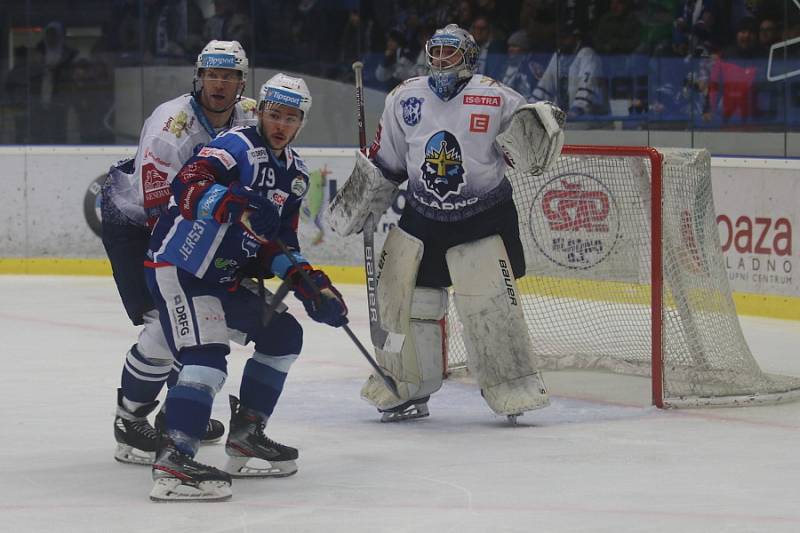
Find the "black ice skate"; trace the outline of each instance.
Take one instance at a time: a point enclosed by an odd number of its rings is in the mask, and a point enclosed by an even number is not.
[[[157,401],[145,405],[132,412],[127,410],[122,404],[122,390],[118,389],[117,409],[114,424],[114,435],[118,444],[114,456],[116,460],[123,463],[149,465],[153,464],[158,441],[158,431],[147,421],[147,415],[153,411],[157,405]]]
[[[177,449],[173,441],[165,436],[161,436],[157,457],[152,467],[152,474],[154,485],[150,493],[150,499],[156,502],[201,501],[221,501],[230,499],[232,495],[231,486],[231,477],[225,472],[213,467],[202,464]]]
[[[429,416],[429,410],[427,404],[430,397],[426,396],[427,397],[411,400],[391,409],[379,410],[382,414],[381,422],[395,422],[425,417]]]
[[[237,398],[230,395],[231,417],[228,438],[226,444],[226,452],[229,458],[224,469],[234,478],[247,477],[284,477],[296,473],[297,469],[295,461],[298,457],[298,450],[276,442],[266,437],[263,433],[266,423],[263,417],[258,413],[241,406]]]
[[[213,418],[209,420],[205,434],[201,441],[204,444],[216,442],[224,435],[225,429],[224,424],[220,421]],[[165,409],[162,408],[156,416],[155,421],[155,429],[160,433],[166,433],[166,416]]]

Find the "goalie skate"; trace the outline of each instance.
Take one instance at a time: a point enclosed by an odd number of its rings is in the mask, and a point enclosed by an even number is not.
[[[381,422],[396,422],[406,420],[421,418],[429,416],[429,410],[427,404],[429,396],[427,397],[410,401],[393,408],[385,410],[378,410],[382,413]]]
[[[230,499],[232,495],[231,486],[231,478],[228,474],[213,467],[202,464],[177,449],[172,440],[162,436],[163,440],[156,460],[153,464],[152,476],[154,480],[154,486],[150,493],[150,500],[157,502],[202,501],[222,501]]]
[[[125,408],[122,402],[122,391],[118,388],[117,407],[114,424],[114,434],[117,445],[114,457],[120,463],[150,465],[154,462],[158,439],[158,431],[147,421],[147,415],[153,411],[157,405],[157,401],[145,405],[131,412]]]
[[[238,399],[230,395],[231,417],[228,438],[226,444],[226,452],[229,457],[224,469],[228,473],[234,478],[253,477],[287,477],[297,472],[296,460],[298,456],[298,450],[292,447],[283,445],[268,438],[263,432],[267,421],[259,414],[241,406]]]

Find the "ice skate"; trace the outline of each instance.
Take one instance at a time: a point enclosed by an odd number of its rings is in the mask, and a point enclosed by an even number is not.
[[[429,410],[427,404],[429,396],[409,401],[391,409],[379,410],[382,413],[381,422],[395,422],[425,417],[429,416]]]
[[[297,449],[277,443],[264,435],[266,421],[260,414],[241,406],[238,399],[230,395],[231,415],[228,437],[226,444],[226,452],[229,458],[224,469],[234,478],[249,477],[285,477],[296,473],[297,468],[295,461],[298,457]]]
[[[166,436],[162,436],[156,459],[152,467],[152,474],[154,481],[154,486],[150,493],[150,499],[156,502],[201,501],[222,501],[230,499],[232,495],[231,486],[231,477],[225,472],[213,467],[202,464],[177,449],[173,441]]]
[[[117,446],[114,456],[117,461],[130,464],[150,465],[154,462],[158,441],[158,431],[147,421],[147,415],[153,411],[157,405],[157,401],[145,405],[132,412],[127,410],[122,404],[122,390],[118,389],[118,397],[116,414],[114,424],[114,435],[117,442]]]
[[[200,443],[207,444],[216,442],[224,435],[225,429],[224,424],[220,421],[213,418],[209,420],[205,434]],[[162,408],[156,416],[155,421],[155,429],[160,433],[166,433],[166,414],[164,409]]]

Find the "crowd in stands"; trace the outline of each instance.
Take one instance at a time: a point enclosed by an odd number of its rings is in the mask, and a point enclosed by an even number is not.
[[[222,0],[112,0],[104,4],[108,9],[99,37],[88,54],[77,54],[64,39],[64,25],[85,26],[81,21],[43,21],[42,41],[34,48],[21,46],[10,51],[13,60],[6,72],[4,102],[7,107],[35,99],[41,112],[56,121],[63,121],[69,104],[88,118],[82,122],[80,137],[85,142],[107,142],[110,129],[104,126],[112,100],[113,69],[120,66],[192,64],[203,45],[211,39],[238,40],[244,46],[253,65],[350,82],[352,61],[364,61],[366,85],[386,91],[408,78],[426,73],[424,44],[435,29],[454,21],[472,32],[480,48],[478,71],[510,86],[530,100],[553,100],[568,112],[572,123],[586,122],[590,128],[621,120],[627,127],[729,127],[776,122],[785,127],[786,116],[800,122],[800,92],[788,88],[795,80],[779,74],[800,69],[782,56],[781,43],[800,35],[800,11],[791,0]],[[30,128],[19,127],[16,142],[29,140]],[[37,142],[63,142],[58,133]],[[29,119],[29,108],[16,119]]]

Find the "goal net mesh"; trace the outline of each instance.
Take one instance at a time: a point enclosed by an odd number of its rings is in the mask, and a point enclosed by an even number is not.
[[[654,244],[651,217],[651,180],[654,168],[647,154],[623,157],[614,154],[582,155],[578,147],[568,148],[549,172],[538,176],[512,173],[509,177],[513,185],[527,267],[526,276],[517,282],[538,365],[543,369],[598,369],[624,374],[651,375],[653,363],[651,305],[651,248]],[[709,154],[706,150],[663,149],[661,249],[663,282],[661,313],[663,368],[663,399],[668,405],[728,404],[789,399],[800,387],[800,379],[763,373],[748,347],[739,324],[723,261],[712,195]],[[447,316],[448,368],[466,367],[468,359],[452,297]]]

